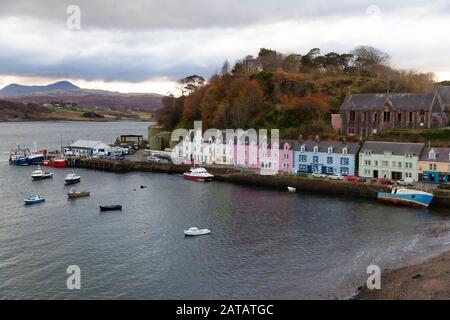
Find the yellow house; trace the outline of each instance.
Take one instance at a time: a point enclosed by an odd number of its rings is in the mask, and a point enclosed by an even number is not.
[[[438,148],[430,147],[424,149],[420,157],[419,162],[419,174],[420,180],[424,182],[435,183],[446,183],[450,181],[450,148]]]

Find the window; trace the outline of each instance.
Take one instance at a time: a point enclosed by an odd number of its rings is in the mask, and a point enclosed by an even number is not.
[[[371,161],[369,160],[365,160],[365,165],[370,166],[371,165]]]
[[[355,121],[356,115],[354,110],[351,110],[350,113],[350,121]]]
[[[365,168],[364,173],[366,176],[370,176],[371,174],[371,170],[370,169],[366,169]]]
[[[345,154],[343,155],[347,154],[348,150],[347,147],[344,147],[342,150],[342,154]]]
[[[375,111],[374,116],[374,122],[377,122],[377,114]]]
[[[333,157],[327,157],[327,164],[333,164]]]
[[[343,175],[348,175],[349,173],[349,168],[347,167],[340,167],[340,173]]]
[[[318,151],[318,146],[315,146],[314,149],[314,153],[317,153]]]
[[[389,165],[389,161],[382,161],[382,166],[384,167],[388,167]]]
[[[402,168],[402,162],[398,162],[398,168]]]
[[[329,147],[328,150],[328,154],[331,154],[333,152],[333,148],[331,147]]]
[[[412,166],[412,163],[408,162],[405,162],[405,168],[410,168],[411,170]]]
[[[344,166],[348,166],[349,164],[349,158],[341,158],[340,160],[340,164]]]
[[[409,122],[413,122],[413,112],[409,112]]]
[[[302,146],[301,147],[300,151],[303,152],[305,152],[305,146],[304,145]]]
[[[305,155],[299,155],[299,162],[307,162],[307,156]]]
[[[313,163],[318,163],[319,161],[319,157],[317,156],[313,156]]]
[[[383,121],[386,122],[390,122],[390,112],[386,111],[384,112],[383,113]]]
[[[408,178],[412,178],[412,173],[410,172],[405,172],[405,177]]]
[[[401,112],[398,112],[397,119],[398,122],[401,122],[402,118],[402,116]]]
[[[308,167],[305,165],[299,165],[299,171],[302,172],[308,172]]]
[[[367,113],[365,110],[363,113],[363,121],[365,122],[367,119]]]
[[[348,131],[349,136],[350,135],[355,134],[355,129],[353,128],[349,128]]]

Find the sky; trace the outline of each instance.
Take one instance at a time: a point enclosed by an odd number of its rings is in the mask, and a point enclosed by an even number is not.
[[[371,45],[391,55],[391,65],[401,69],[435,73],[437,80],[450,80],[450,0],[343,0],[337,1],[311,0],[182,0],[129,0],[125,1],[113,0],[0,0],[0,88],[11,83],[43,85],[61,80],[68,80],[81,87],[126,92],[151,92],[165,94],[176,91],[175,81],[187,75],[197,74],[207,78],[220,69],[225,59],[232,63],[248,54],[255,55],[263,47],[277,50],[283,53],[306,53],[312,48],[320,48],[323,52],[348,52],[360,45]]]

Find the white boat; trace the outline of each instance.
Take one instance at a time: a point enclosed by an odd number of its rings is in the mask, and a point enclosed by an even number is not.
[[[53,173],[43,171],[40,167],[39,165],[37,169],[38,170],[33,171],[31,175],[31,178],[34,180],[39,180],[48,179],[53,177]]]
[[[192,227],[187,230],[184,230],[184,234],[187,236],[195,236],[206,235],[211,233],[211,230],[209,229],[199,229],[196,227]]]
[[[81,178],[80,176],[74,173],[73,173],[66,175],[65,182],[67,184],[74,184],[80,182]]]
[[[402,188],[394,187],[391,192],[392,193],[378,192],[377,198],[381,201],[396,205],[416,207],[417,208],[427,208],[431,202],[433,198],[433,194],[417,190]]]
[[[215,176],[211,174],[204,168],[198,167],[200,168],[191,168],[189,172],[185,172],[183,175],[184,179],[190,180],[203,182],[212,181],[214,177]]]
[[[287,189],[289,192],[296,192],[296,188],[288,186]]]

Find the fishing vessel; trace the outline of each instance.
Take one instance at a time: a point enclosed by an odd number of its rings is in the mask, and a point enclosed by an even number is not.
[[[17,149],[10,150],[10,154],[9,161],[10,164],[21,166],[25,166],[29,165],[29,162],[26,154],[26,150],[22,150],[19,145]]]
[[[67,159],[61,158],[57,158],[59,159],[48,160],[44,160],[42,164],[46,166],[48,166],[56,168],[66,168],[68,165]]]
[[[215,176],[211,174],[205,169],[200,167],[198,168],[191,168],[189,172],[185,172],[183,175],[184,179],[201,182],[205,182],[212,181],[214,177]]]
[[[25,205],[30,205],[40,203],[45,201],[45,198],[43,196],[35,195],[37,196],[32,196],[25,199],[24,200]]]
[[[32,180],[41,180],[48,179],[53,177],[53,173],[47,172],[41,169],[39,165],[37,169],[38,170],[33,171],[31,175]]]
[[[417,190],[395,187],[393,187],[391,193],[379,192],[378,193],[377,197],[380,201],[396,205],[407,206],[419,208],[427,208],[431,202],[433,198],[433,194]]]
[[[70,173],[72,174],[68,174],[65,178],[65,182],[67,185],[79,183],[82,177],[74,173]]]
[[[199,229],[196,227],[192,227],[187,230],[184,230],[184,234],[187,236],[195,236],[206,235],[211,233],[211,230],[209,229]]]
[[[36,141],[34,144],[34,150],[30,151],[31,150],[27,150],[27,155],[28,163],[31,165],[41,164],[44,160],[44,153],[46,153],[46,150],[39,150],[38,151]]]
[[[68,193],[68,198],[70,199],[75,198],[88,197],[90,196],[90,192],[86,191],[76,191],[76,189],[72,187]]]

